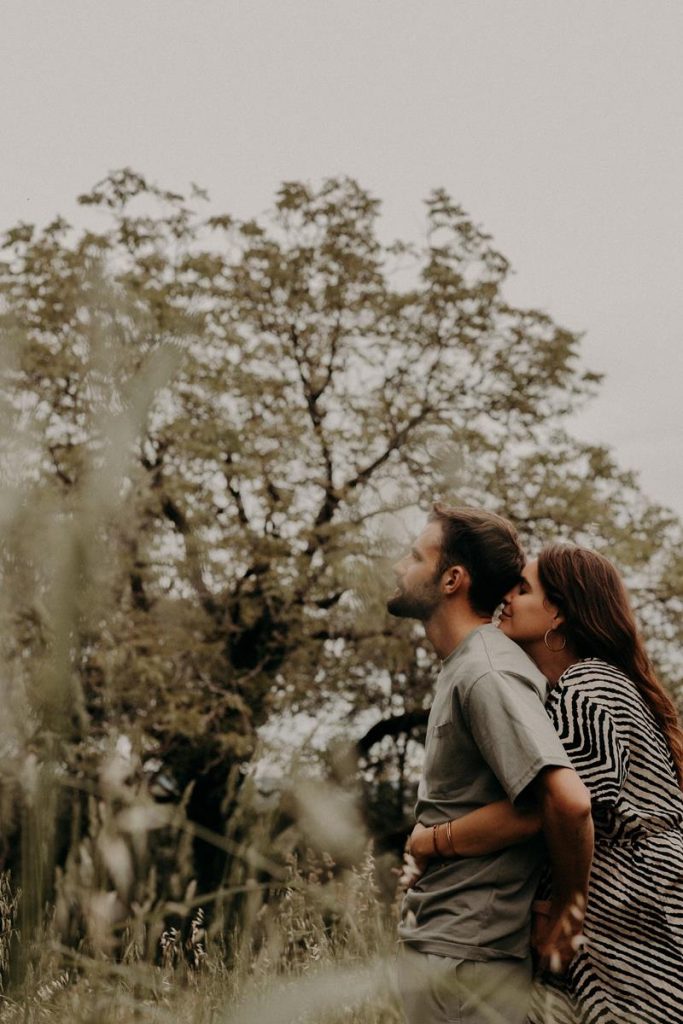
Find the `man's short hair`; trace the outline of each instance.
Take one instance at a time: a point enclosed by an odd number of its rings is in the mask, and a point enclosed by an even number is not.
[[[429,517],[430,522],[439,522],[442,527],[442,543],[438,569],[439,576],[453,565],[462,565],[467,569],[470,579],[469,601],[474,610],[480,614],[491,615],[506,593],[519,582],[526,559],[514,526],[506,518],[483,509],[467,507],[452,507],[436,502]]]

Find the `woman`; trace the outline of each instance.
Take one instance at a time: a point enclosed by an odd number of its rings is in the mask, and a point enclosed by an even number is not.
[[[506,598],[499,628],[522,646],[548,678],[551,688],[547,708],[576,770],[591,793],[596,844],[584,927],[586,942],[561,978],[544,975],[539,979],[530,1016],[533,1022],[604,1024],[655,1022],[665,1024],[683,1023],[683,737],[673,703],[657,680],[643,647],[621,578],[607,558],[581,547],[557,544],[544,548],[537,561],[527,564],[522,582]],[[478,852],[472,839],[473,814],[450,824],[451,849],[462,856]],[[510,842],[527,837],[531,826],[528,814],[520,817],[518,837],[512,818],[501,809],[496,813],[507,822],[505,836]],[[411,851],[419,862],[430,855],[430,832],[419,827],[411,838]],[[486,829],[486,808],[474,813]],[[487,837],[479,834],[478,848],[485,849]],[[438,849],[449,849],[441,835]]]

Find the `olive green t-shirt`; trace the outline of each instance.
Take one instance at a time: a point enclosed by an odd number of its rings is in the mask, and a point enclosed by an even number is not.
[[[487,804],[506,798],[515,802],[544,767],[572,767],[544,708],[547,681],[523,651],[490,623],[472,631],[443,662],[428,722],[424,768],[418,791],[416,818],[426,826],[458,817]],[[530,910],[545,853],[542,839],[537,837],[485,857],[434,858],[421,878],[405,896],[399,930],[399,939],[424,952],[475,960],[529,955]]]

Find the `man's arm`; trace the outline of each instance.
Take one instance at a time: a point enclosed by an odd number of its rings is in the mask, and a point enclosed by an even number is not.
[[[590,794],[574,770],[561,768],[545,768],[532,785],[537,797],[552,870],[553,893],[545,936],[539,944],[540,965],[558,971],[563,970],[576,953],[582,930],[583,911],[586,904],[593,849],[593,826]]]

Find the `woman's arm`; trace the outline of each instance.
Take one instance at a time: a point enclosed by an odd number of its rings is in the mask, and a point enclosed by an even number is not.
[[[541,814],[537,808],[519,809],[506,800],[502,800],[477,809],[457,819],[437,825],[436,829],[417,824],[410,837],[408,851],[417,862],[426,862],[434,856],[449,857],[457,856],[464,857],[483,856],[521,842],[541,832]]]

